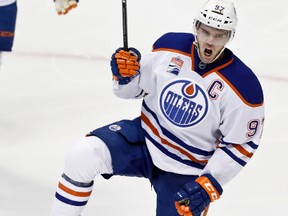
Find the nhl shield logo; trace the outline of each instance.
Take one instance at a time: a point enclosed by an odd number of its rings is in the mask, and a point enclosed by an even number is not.
[[[193,126],[197,124],[203,120],[207,114],[209,107],[208,97],[205,92],[200,85],[190,80],[182,79],[178,79],[172,82],[171,82],[164,87],[161,93],[160,98],[160,107],[163,114],[170,122],[177,126],[182,127],[188,127]]]

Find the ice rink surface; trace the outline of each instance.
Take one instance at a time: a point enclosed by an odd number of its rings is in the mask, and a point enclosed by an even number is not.
[[[96,1],[81,0],[78,8],[64,17],[57,16],[52,1],[19,0],[17,27],[13,53],[3,53],[3,64],[0,74],[0,216],[48,216],[57,184],[63,168],[65,155],[70,145],[77,141],[88,132],[100,126],[120,119],[137,117],[140,112],[140,101],[117,99],[112,93],[109,60],[111,55],[122,43],[121,0]],[[254,216],[262,215],[285,216],[288,211],[288,181],[287,172],[288,156],[288,104],[287,100],[288,84],[288,72],[284,65],[287,56],[288,16],[285,7],[285,1],[235,0],[239,19],[239,23],[235,39],[229,46],[246,64],[254,70],[261,82],[265,93],[266,113],[265,128],[261,145],[251,161],[235,179],[224,186],[224,194],[220,200],[212,204],[209,216]],[[194,15],[204,1],[196,0],[156,0],[152,1],[136,0],[128,0],[128,17],[129,45],[137,48],[144,54],[149,52],[154,41],[164,33],[171,31],[180,32],[191,32]],[[95,179],[94,191],[83,215],[92,216],[100,215],[151,216],[155,215],[155,195],[146,179],[113,177],[109,182],[99,177]]]

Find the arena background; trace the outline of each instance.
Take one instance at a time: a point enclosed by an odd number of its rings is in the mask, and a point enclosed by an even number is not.
[[[111,78],[109,60],[111,55],[122,43],[121,0],[97,1],[81,0],[78,8],[72,11],[66,16],[56,16],[53,1],[18,0],[18,16],[13,53],[3,53],[3,63],[0,75],[0,216],[40,216],[49,215],[55,190],[63,168],[65,155],[70,145],[77,141],[88,132],[98,127],[116,120],[136,117],[140,111],[140,100],[122,100],[115,97],[111,90]],[[261,145],[254,156],[237,178],[225,186],[222,198],[211,205],[209,216],[225,216],[286,215],[288,211],[287,163],[288,137],[288,104],[287,100],[288,84],[288,72],[284,65],[287,60],[288,16],[284,0],[266,1],[235,0],[239,19],[239,23],[235,38],[229,46],[245,63],[254,70],[261,82],[265,93],[266,111],[265,128]],[[144,54],[150,51],[153,43],[158,37],[167,32],[192,32],[193,18],[203,1],[199,0],[153,0],[128,1],[128,34],[129,45],[137,48]],[[155,196],[148,181],[142,179],[113,177],[109,182],[99,177],[95,179],[94,191],[83,215],[120,215],[131,216],[136,214],[140,216],[155,215]]]

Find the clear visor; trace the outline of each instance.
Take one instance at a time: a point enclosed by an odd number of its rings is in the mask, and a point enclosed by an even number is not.
[[[231,31],[223,30],[221,30],[201,24],[197,28],[196,26],[196,31],[195,31],[197,36],[197,40],[202,43],[207,43],[211,45],[219,46],[223,46],[223,47],[229,42],[231,35]]]

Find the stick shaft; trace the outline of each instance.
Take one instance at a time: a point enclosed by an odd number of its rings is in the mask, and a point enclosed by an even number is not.
[[[123,35],[123,46],[124,50],[128,50],[128,36],[127,21],[127,4],[126,0],[122,0],[122,13]]]

